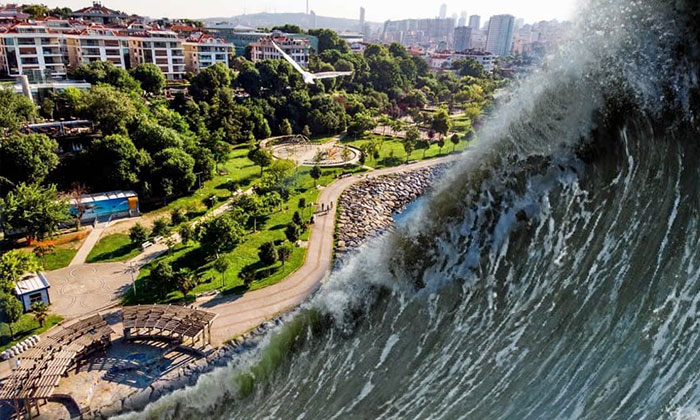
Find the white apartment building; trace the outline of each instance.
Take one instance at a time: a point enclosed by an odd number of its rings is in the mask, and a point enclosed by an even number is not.
[[[60,77],[66,75],[66,68],[62,46],[63,35],[52,31],[44,25],[35,25],[22,23],[6,28],[0,34],[0,71],[6,73],[11,76],[26,75],[30,76],[35,75],[39,76]]]
[[[234,44],[223,42],[223,40],[204,33],[197,33],[187,39],[183,44],[185,56],[185,70],[190,72],[197,73],[202,69],[209,67],[217,63],[222,63],[229,67],[229,59],[234,53]]]
[[[178,38],[177,34],[173,31],[151,30],[133,33],[129,35],[129,39],[130,63],[132,68],[144,63],[152,63],[157,65],[161,69],[167,80],[179,80],[183,79],[185,72],[185,57],[182,39]]]
[[[128,52],[129,44],[129,38],[112,29],[103,27],[99,25],[95,25],[77,33],[69,34],[65,35],[69,64],[70,67],[76,67],[82,64],[88,64],[97,61],[108,61],[120,68],[126,69],[127,65],[125,56]]]
[[[272,44],[272,41],[294,60],[295,62],[304,67],[308,66],[310,53],[310,47],[308,39],[295,39],[282,36],[277,37],[261,37],[258,41],[251,44],[251,58],[253,62],[268,59],[282,59],[283,57]]]
[[[495,56],[491,53],[473,50],[470,50],[462,52],[457,52],[452,55],[450,59],[450,66],[452,62],[467,59],[472,59],[480,63],[484,68],[485,72],[491,72],[493,69],[495,58]]]

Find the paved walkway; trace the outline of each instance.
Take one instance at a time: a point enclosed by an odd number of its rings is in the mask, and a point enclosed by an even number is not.
[[[94,225],[92,230],[78,250],[74,257],[70,262],[69,266],[75,266],[80,265],[85,263],[87,257],[95,245],[98,241],[101,235],[109,223],[100,223],[95,225]]]
[[[333,237],[335,222],[335,211],[317,214],[311,234],[305,263],[295,272],[277,284],[237,296],[226,296],[218,295],[210,299],[198,301],[197,305],[201,308],[218,314],[212,326],[212,345],[216,346],[247,331],[285,311],[302,303],[311,293],[315,291],[330,272],[333,249]],[[324,189],[319,196],[318,203],[337,203],[340,196],[345,189],[362,179],[394,173],[405,172],[459,159],[459,155],[453,155],[442,158],[427,160],[408,165],[383,169],[366,174],[362,174],[336,180]]]

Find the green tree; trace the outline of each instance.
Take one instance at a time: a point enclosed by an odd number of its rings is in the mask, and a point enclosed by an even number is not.
[[[421,150],[423,150],[422,159],[425,159],[426,152],[427,152],[431,145],[429,141],[421,138],[421,139],[417,141],[415,145],[416,149]]]
[[[77,80],[85,80],[93,85],[104,84],[109,85],[124,92],[138,92],[141,88],[139,83],[125,70],[108,61],[96,61],[88,64],[82,64],[68,71],[68,77]]]
[[[284,118],[281,123],[279,129],[280,134],[283,135],[290,135],[293,133],[291,125],[288,119]]]
[[[353,116],[349,125],[347,129],[348,134],[353,136],[359,138],[363,137],[367,131],[374,129],[377,125],[377,121],[367,112],[359,112]]]
[[[45,17],[49,14],[49,9],[45,5],[39,4],[33,4],[29,5],[25,5],[21,6],[21,11],[30,15],[30,19],[35,20]]]
[[[194,230],[189,224],[185,223],[180,228],[178,233],[179,233],[181,240],[184,245],[187,245],[189,242],[194,240]]]
[[[151,271],[149,277],[149,285],[153,288],[155,293],[159,296],[163,296],[171,289],[174,278],[174,273],[170,264],[165,261],[159,261]]]
[[[210,102],[218,92],[230,87],[232,79],[232,72],[227,66],[222,63],[217,63],[201,71],[191,80],[189,89],[190,93],[197,102]]]
[[[14,332],[13,325],[18,322],[23,314],[23,309],[22,305],[18,299],[14,296],[6,293],[0,295],[0,308],[7,322],[8,326],[10,330],[10,338],[13,339],[14,337]]]
[[[31,309],[33,313],[35,318],[39,323],[42,328],[48,317],[48,313],[49,307],[42,301],[40,302],[36,302],[31,305]]]
[[[36,271],[40,269],[40,265],[35,255],[21,250],[12,250],[4,253],[0,257],[0,292],[10,293],[14,290],[16,282],[26,273]]]
[[[111,86],[105,85],[99,85],[93,87],[89,92],[83,95],[83,99],[78,109],[82,116],[93,121],[98,129],[105,135],[117,133],[126,133],[126,126],[136,115],[137,111],[129,96]]]
[[[307,202],[305,197],[301,197],[298,201],[298,210],[299,208],[302,212],[302,216],[304,216],[307,205]]]
[[[266,242],[261,244],[258,250],[258,256],[260,260],[264,265],[269,266],[274,264],[278,260],[278,256],[277,249],[273,242]]]
[[[225,284],[225,274],[228,269],[230,265],[229,261],[222,257],[220,257],[215,260],[214,264],[214,268],[222,277],[222,286],[221,284],[222,289],[224,288]]]
[[[444,138],[439,138],[437,142],[437,144],[439,148],[440,154],[442,154],[442,150],[445,145],[445,141]]]
[[[307,32],[311,35],[318,37],[318,53],[320,54],[327,50],[336,50],[342,53],[348,53],[350,50],[349,46],[345,40],[341,39],[335,31],[328,29],[311,29]]]
[[[406,132],[405,136],[402,142],[404,150],[406,153],[406,160],[407,162],[411,154],[415,149],[417,143],[420,138],[420,132],[415,126],[411,126]]]
[[[253,231],[256,232],[257,230],[257,219],[265,214],[267,209],[265,207],[259,195],[255,194],[241,194],[234,202],[235,207],[239,208],[251,217],[253,218]]]
[[[453,144],[453,151],[455,150],[457,145],[459,145],[459,144],[461,140],[458,134],[457,135],[456,133],[452,135],[450,139]]]
[[[170,213],[170,219],[172,226],[176,226],[186,221],[187,220],[184,209],[177,207],[179,208],[174,208]]]
[[[247,287],[249,287],[251,283],[255,280],[256,276],[256,272],[253,268],[249,267],[245,267],[238,273],[238,277],[242,280],[244,285]]]
[[[143,90],[149,93],[156,95],[161,94],[165,86],[166,79],[159,67],[152,63],[145,63],[139,65],[132,69],[130,71],[131,76],[140,83]]]
[[[0,140],[0,160],[1,176],[9,180],[15,185],[22,182],[33,183],[42,183],[46,177],[58,164],[58,158],[56,152],[58,145],[56,141],[43,134],[31,134],[29,135],[16,135]]]
[[[203,222],[200,226],[199,240],[204,247],[212,251],[217,255],[224,251],[230,251],[238,245],[244,236],[244,229],[235,219],[232,214],[226,213],[222,215]]]
[[[304,126],[301,133],[303,136],[307,137],[307,138],[311,136],[311,132],[309,127],[308,125],[304,125]]]
[[[319,166],[317,165],[316,165],[312,167],[310,171],[310,175],[314,181],[314,186],[315,188],[317,184],[317,180],[321,177],[321,171]]]
[[[129,229],[129,237],[132,244],[139,246],[143,243],[147,241],[148,237],[148,231],[141,223],[137,223]]]
[[[122,135],[115,134],[94,141],[89,151],[88,156],[94,179],[91,183],[94,187],[104,190],[123,189],[133,188],[139,183],[142,167],[150,166],[150,156],[144,151],[139,151],[129,137]]]
[[[169,223],[166,217],[159,217],[154,220],[152,230],[152,236],[167,236],[169,233]]]
[[[264,168],[272,163],[273,158],[270,152],[266,150],[259,147],[250,150],[247,157],[257,165],[260,166],[260,176],[262,176]]]
[[[15,93],[12,89],[6,88],[0,88],[0,129],[8,130],[9,132],[13,132],[19,129],[21,125],[29,121],[37,116],[36,108],[32,100],[23,95]]]
[[[433,117],[431,127],[438,133],[442,136],[448,135],[447,134],[451,128],[452,122],[448,113],[445,108],[438,109]]]
[[[302,231],[301,227],[295,223],[291,222],[287,225],[287,226],[285,230],[285,235],[287,239],[291,242],[296,242],[300,238]]]
[[[171,194],[185,194],[193,187],[196,181],[196,176],[194,173],[194,159],[183,150],[176,148],[167,148],[154,155],[154,167],[153,178],[154,182],[159,182],[159,192],[166,197]]]
[[[485,71],[483,66],[477,61],[470,58],[462,60],[458,60],[452,63],[452,69],[457,71],[460,76],[469,76],[479,78],[485,77]]]
[[[1,209],[4,216],[2,221],[5,231],[12,231],[23,232],[29,243],[34,239],[42,239],[55,233],[60,223],[70,219],[68,201],[58,197],[55,185],[44,187],[34,184],[21,183],[16,188],[9,192],[3,201]]]
[[[286,261],[288,261],[291,256],[293,251],[292,244],[286,241],[278,247],[277,250],[278,255],[283,267],[285,266]]]
[[[292,222],[298,225],[302,230],[303,231],[307,228],[303,220],[299,211],[295,211],[292,218]]]
[[[189,294],[197,285],[197,281],[191,270],[183,268],[178,270],[174,275],[175,284],[178,290],[182,293],[186,300]]]

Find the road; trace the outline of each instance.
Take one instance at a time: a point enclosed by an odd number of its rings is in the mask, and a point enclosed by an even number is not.
[[[198,301],[197,304],[201,309],[213,312],[218,315],[212,326],[212,345],[217,346],[227,340],[238,336],[285,311],[297,306],[319,287],[330,272],[334,245],[335,211],[317,214],[310,237],[306,260],[299,269],[277,284],[237,296],[216,296],[211,299]],[[427,160],[408,165],[383,169],[364,174],[338,179],[323,189],[318,198],[318,203],[336,203],[344,190],[360,180],[390,174],[411,171],[459,159],[459,155],[453,155],[442,158]]]

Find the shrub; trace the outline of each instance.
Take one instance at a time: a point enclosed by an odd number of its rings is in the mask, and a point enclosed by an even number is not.
[[[274,264],[278,259],[278,253],[276,248],[273,242],[265,242],[259,247],[258,254],[260,261],[267,266]]]
[[[148,233],[145,227],[141,223],[137,223],[129,229],[129,237],[132,243],[136,245],[140,245],[148,239]]]
[[[155,219],[152,228],[152,236],[167,236],[169,232],[169,224],[167,218],[163,217]]]

